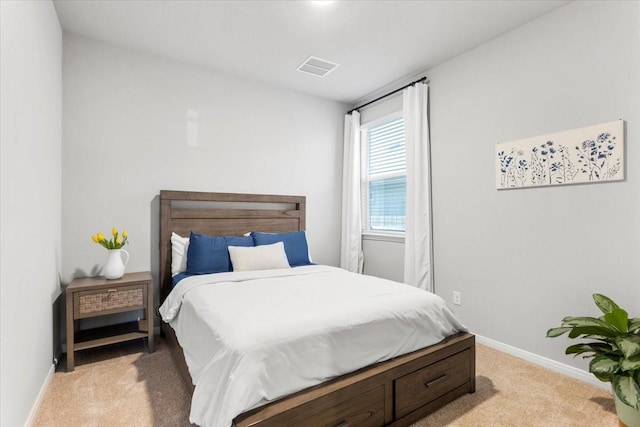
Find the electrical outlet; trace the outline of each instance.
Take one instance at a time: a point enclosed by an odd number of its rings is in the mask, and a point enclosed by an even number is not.
[[[457,305],[461,305],[461,292],[457,291],[453,291],[453,304]]]

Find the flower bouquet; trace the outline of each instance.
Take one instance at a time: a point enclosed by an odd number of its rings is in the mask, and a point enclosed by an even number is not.
[[[120,237],[116,228],[112,228],[112,233],[113,237],[114,238],[107,240],[104,235],[100,232],[90,238],[96,243],[100,244],[104,247],[109,250],[116,249],[121,249],[128,241],[128,234],[127,229],[123,231]]]
[[[120,279],[124,274],[127,263],[128,265],[129,256],[128,252],[121,248],[128,243],[128,234],[125,229],[120,237],[117,228],[112,228],[112,238],[107,240],[101,232],[90,237],[94,242],[99,244],[108,250],[109,256],[107,261],[103,268],[102,273],[106,279]],[[123,263],[122,254],[126,255],[126,259]]]

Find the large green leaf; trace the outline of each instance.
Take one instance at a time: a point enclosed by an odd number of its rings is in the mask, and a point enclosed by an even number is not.
[[[546,336],[547,337],[556,337],[560,336],[565,333],[570,331],[574,328],[570,327],[560,327],[558,328],[553,328],[548,330]]]
[[[562,323],[561,327],[592,327],[590,326],[601,327],[607,329],[613,332],[618,332],[615,327],[603,320],[592,317],[571,317],[573,318],[568,318]]]
[[[612,382],[614,391],[620,400],[627,405],[637,409],[640,403],[640,387],[634,378],[627,376],[615,375]]]
[[[635,357],[640,355],[640,335],[627,334],[623,336],[617,337],[615,340],[616,345],[627,359]]]
[[[606,375],[593,372],[593,375],[598,379],[603,382],[611,382],[614,375],[615,374],[608,374]]]
[[[599,294],[593,294],[593,299],[598,308],[605,314],[612,312],[615,309],[620,308],[614,301],[607,297],[603,295]]]
[[[595,336],[602,337],[604,338],[593,338],[596,339],[600,339],[613,338],[621,334],[612,327],[589,326],[591,327],[573,327],[569,334],[569,338],[576,338],[582,335],[590,336],[592,338]]]
[[[594,353],[594,355],[607,354],[615,352],[613,351],[610,345],[603,343],[582,343],[569,346],[566,350],[564,354],[573,354],[577,355],[590,352]]]
[[[640,319],[638,318],[633,318],[635,319],[630,319],[628,329],[629,332],[634,333],[640,333]]]
[[[612,325],[617,328],[620,332],[625,333],[628,331],[628,313],[624,310],[619,308],[615,308],[609,313],[605,314],[604,318],[606,322]]]
[[[597,335],[586,335],[582,338],[585,338],[602,341],[608,344],[612,344],[614,339],[614,337],[609,337]]]
[[[613,374],[619,369],[619,363],[617,359],[613,358],[603,355],[599,355],[593,359],[590,363],[589,368],[590,372],[596,374],[608,375]]]
[[[625,372],[632,371],[636,371],[636,370],[640,372],[640,358],[635,358],[631,359],[623,359],[620,363],[620,369]]]

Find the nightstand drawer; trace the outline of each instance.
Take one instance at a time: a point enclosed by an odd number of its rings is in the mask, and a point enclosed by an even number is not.
[[[78,319],[133,310],[146,308],[146,284],[138,284],[124,287],[121,286],[110,288],[95,290],[74,292],[74,319]]]

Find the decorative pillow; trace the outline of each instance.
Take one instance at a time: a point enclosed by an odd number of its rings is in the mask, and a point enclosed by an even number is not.
[[[243,247],[229,246],[228,249],[234,271],[241,271],[262,270],[286,268],[290,268],[283,241],[277,243],[252,247]]]
[[[256,246],[267,245],[279,242],[283,242],[285,251],[288,259],[289,264],[293,267],[312,264],[310,260],[309,251],[305,231],[297,231],[299,232],[279,233],[270,233],[252,232],[251,234],[254,240]]]
[[[253,242],[252,238],[246,237],[224,236],[209,236],[193,232],[190,233],[189,245],[187,255],[187,267],[186,272],[190,274],[205,274],[231,271],[231,264],[229,254],[227,249],[229,245],[238,246],[253,246]]]
[[[172,231],[171,239],[172,249],[171,267],[171,271],[172,277],[179,273],[186,271],[187,267],[187,252],[189,244],[189,238],[179,236],[179,235]]]
[[[251,236],[240,237],[232,236],[226,236],[227,248],[232,246],[237,247],[254,247],[254,242]],[[226,251],[226,255],[229,260],[230,266],[228,271],[234,271],[235,269],[229,254],[228,249]]]

